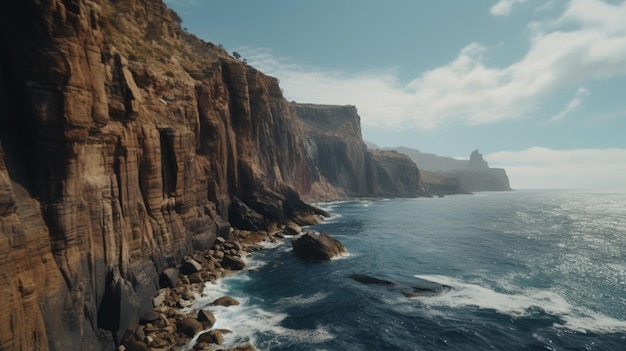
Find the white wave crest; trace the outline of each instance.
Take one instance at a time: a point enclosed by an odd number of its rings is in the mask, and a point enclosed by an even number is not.
[[[457,308],[464,307],[477,307],[483,309],[491,309],[503,314],[514,316],[528,316],[534,314],[539,309],[548,314],[560,318],[564,324],[555,324],[555,327],[561,327],[580,332],[590,332],[605,333],[624,332],[626,328],[626,321],[621,320],[581,307],[574,306],[556,292],[538,289],[521,289],[516,293],[501,293],[476,284],[466,283],[450,277],[434,275],[418,275],[414,277],[452,286],[451,291],[431,298],[424,302],[431,306],[441,306]]]
[[[301,294],[296,296],[281,298],[276,304],[280,306],[297,306],[306,304],[310,304],[321,301],[331,294],[321,292],[310,296],[305,296]]]
[[[247,274],[238,274],[221,279],[213,283],[207,283],[201,296],[198,296],[192,307],[186,309],[186,313],[191,313],[195,310],[208,309],[216,316],[216,322],[213,328],[233,331],[224,335],[224,348],[234,347],[240,344],[249,342],[254,346],[261,349],[267,349],[281,344],[281,339],[285,341],[312,344],[324,342],[335,338],[325,327],[319,327],[312,329],[297,330],[284,327],[281,324],[288,314],[268,311],[253,302],[251,298],[241,296],[229,289],[229,285],[238,281],[251,279]],[[227,307],[219,306],[210,306],[211,302],[218,298],[226,295],[234,298],[239,301],[240,305]],[[294,296],[292,303],[312,303],[323,299],[329,294],[316,294],[310,297]],[[263,341],[257,336],[266,334],[273,337],[262,339],[272,341]],[[197,336],[187,345],[187,349],[193,347]]]

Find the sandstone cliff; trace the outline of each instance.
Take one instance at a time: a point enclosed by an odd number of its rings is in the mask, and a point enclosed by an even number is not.
[[[2,1],[0,26],[3,48],[1,55],[0,197],[0,350],[66,350],[112,348],[128,325],[136,322],[158,287],[158,274],[165,268],[176,265],[192,248],[210,248],[217,235],[228,236],[230,223],[241,228],[258,229],[269,222],[278,222],[299,212],[313,211],[296,194],[310,190],[315,172],[311,169],[288,103],[282,97],[277,81],[234,59],[215,46],[200,41],[180,29],[171,12],[159,1]]]
[[[160,0],[21,0],[0,3],[0,36],[3,44],[0,59],[0,350],[46,350],[113,349],[125,330],[150,308],[150,299],[159,287],[159,275],[164,269],[177,265],[190,250],[209,248],[218,236],[228,236],[230,227],[256,230],[299,214],[317,211],[300,200],[299,193],[310,199],[333,198],[342,195],[415,195],[414,184],[418,184],[417,169],[404,169],[398,176],[374,160],[383,159],[395,164],[397,157],[374,156],[364,151],[363,141],[352,138],[340,147],[338,139],[329,138],[328,145],[303,136],[311,128],[294,116],[294,108],[283,98],[276,80],[233,58],[219,48],[181,30],[176,16]],[[376,183],[383,179],[405,181],[404,189]],[[348,133],[361,133],[356,119]],[[327,165],[316,147],[333,161]],[[334,173],[333,165],[347,167]]]
[[[336,193],[349,197],[413,197],[428,194],[421,181],[418,168],[407,156],[393,151],[372,151],[368,150],[362,138],[360,122],[360,118],[354,106],[336,106],[292,103],[295,113],[304,123],[304,137],[308,155],[319,171],[320,176],[336,189]]]

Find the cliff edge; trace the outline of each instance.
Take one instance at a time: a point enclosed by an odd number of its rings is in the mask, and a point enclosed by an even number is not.
[[[423,181],[427,189],[434,194],[452,194],[485,191],[510,191],[511,189],[509,180],[505,170],[500,168],[491,168],[478,150],[474,150],[470,155],[469,160],[456,159],[427,153],[423,153],[415,149],[404,147],[399,147],[390,149],[409,156],[422,170],[423,177]]]
[[[292,103],[295,113],[304,124],[304,139],[308,156],[316,167],[324,180],[323,184],[329,185],[333,190],[326,192],[337,197],[409,197],[424,196],[428,194],[421,180],[420,172],[416,165],[405,155],[392,151],[368,150],[366,145],[362,138],[360,120],[355,106],[343,106],[304,104]]]

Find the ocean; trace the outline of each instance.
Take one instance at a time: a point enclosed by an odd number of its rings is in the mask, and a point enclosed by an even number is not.
[[[213,299],[225,295],[237,298],[243,304],[235,307],[210,307],[218,319],[216,327],[234,331],[225,336],[225,348],[249,341],[260,350],[626,350],[626,193],[590,193],[563,191],[515,191],[429,198],[356,201],[317,204],[335,215],[323,223],[307,229],[327,232],[342,242],[350,252],[347,257],[325,262],[302,260],[294,256],[288,239],[277,245],[271,244],[248,259],[249,270],[207,285],[204,297],[198,297],[195,308],[206,308]],[[449,285],[451,289],[435,296],[406,297],[401,291],[423,280]],[[398,288],[375,284],[362,284],[349,277],[356,273],[396,283]]]

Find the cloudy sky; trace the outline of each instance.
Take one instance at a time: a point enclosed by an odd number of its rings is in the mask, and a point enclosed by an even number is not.
[[[229,51],[237,51],[253,66],[279,79],[287,99],[302,102],[357,106],[361,118],[364,138],[381,146],[407,146],[426,152],[455,157],[468,157],[472,150],[479,148],[491,166],[506,168],[514,188],[575,188],[626,191],[626,0],[448,0],[428,1],[406,0],[264,0],[165,0],[183,19],[183,26],[203,39],[222,45]]]

